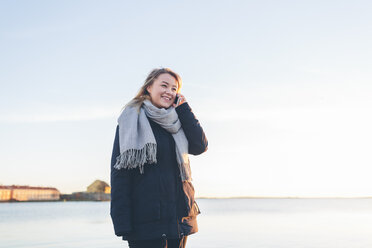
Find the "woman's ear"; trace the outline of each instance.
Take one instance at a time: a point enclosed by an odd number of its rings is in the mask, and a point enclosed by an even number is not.
[[[150,85],[146,87],[146,92],[150,94],[151,92],[152,87],[151,86],[153,85]]]

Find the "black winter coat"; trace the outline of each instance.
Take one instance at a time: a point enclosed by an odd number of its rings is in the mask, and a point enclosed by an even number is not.
[[[140,174],[139,169],[122,169],[118,170],[112,167],[116,162],[116,158],[120,153],[118,127],[117,125],[111,161],[111,207],[110,212],[116,236],[123,236],[123,240],[138,240],[164,238],[178,238],[192,234],[198,231],[196,217],[200,212],[197,204],[194,199],[194,189],[191,183],[187,182],[182,182],[176,158],[175,143],[172,135],[156,123],[149,119],[150,124],[157,143],[157,164],[145,164],[144,169],[144,174]],[[189,144],[189,153],[195,155],[201,154],[207,150],[208,142],[198,120],[195,117],[187,102],[177,107],[176,110]]]

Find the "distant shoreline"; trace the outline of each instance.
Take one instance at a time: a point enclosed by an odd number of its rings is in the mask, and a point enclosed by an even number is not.
[[[301,199],[352,199],[372,199],[372,196],[364,197],[260,197],[258,196],[252,197],[246,196],[248,197],[197,197],[194,199],[198,200],[202,199],[215,200],[225,200],[246,199],[294,199],[292,200]],[[26,203],[49,202],[108,202],[111,200],[71,200],[61,199],[59,200],[45,200],[25,201],[0,201],[0,205],[2,203],[23,203],[28,202]]]
[[[273,197],[255,196],[242,196],[240,197],[196,197],[196,199],[372,199],[372,196],[358,197],[290,197],[292,196],[284,197]]]

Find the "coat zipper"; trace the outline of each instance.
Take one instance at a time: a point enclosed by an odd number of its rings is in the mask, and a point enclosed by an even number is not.
[[[176,205],[177,204],[176,208],[177,210],[176,212],[178,212],[178,206],[179,208],[178,203],[179,199],[180,195],[179,195],[180,193],[184,195],[185,195],[183,191],[183,187],[180,185],[180,181],[178,179],[177,182],[178,188],[177,190],[178,194],[177,192],[178,197],[177,201]],[[179,222],[178,213],[176,213],[177,225],[178,233],[178,237],[181,238],[180,230],[180,226]],[[181,177],[179,174],[178,176],[181,178]],[[181,181],[181,182],[182,185],[182,180]],[[180,191],[181,189],[181,193]],[[182,234],[183,236],[183,233]]]
[[[177,215],[177,223],[178,235],[179,239],[181,237],[180,233],[179,220]]]

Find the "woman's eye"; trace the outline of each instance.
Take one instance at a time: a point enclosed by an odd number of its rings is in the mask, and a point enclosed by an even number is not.
[[[177,89],[175,88],[171,89],[174,91],[177,91]]]

